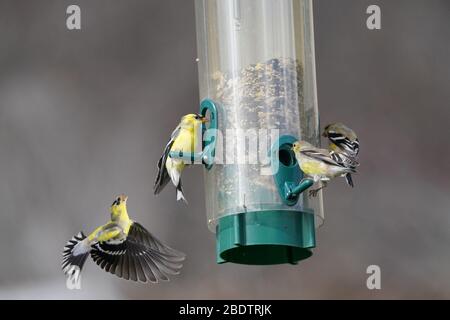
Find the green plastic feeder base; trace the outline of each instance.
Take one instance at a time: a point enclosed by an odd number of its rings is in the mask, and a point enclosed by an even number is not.
[[[301,260],[306,259],[312,255],[312,251],[310,249],[315,247],[315,234],[314,217],[313,213],[303,212],[278,210],[268,211],[248,212],[234,215],[226,216],[219,219],[216,231],[217,259],[217,263],[223,263],[228,262],[252,265],[263,265],[282,264],[286,263],[295,264]]]

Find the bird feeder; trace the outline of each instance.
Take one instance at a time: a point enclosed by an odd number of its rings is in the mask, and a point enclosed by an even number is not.
[[[201,159],[205,165],[205,188],[208,225],[210,230],[216,233],[217,263],[227,262],[258,265],[289,263],[294,264],[310,256],[315,245],[315,230],[323,221],[322,196],[310,197],[304,191],[312,185],[312,181],[304,178],[291,148],[295,140],[304,140],[319,146],[320,139],[316,91],[312,0],[195,0],[196,11],[199,81],[201,103],[200,114],[210,114],[210,127],[204,127],[204,148],[201,153],[192,155],[192,161]]]

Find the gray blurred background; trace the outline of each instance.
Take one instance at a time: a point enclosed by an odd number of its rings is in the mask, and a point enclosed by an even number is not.
[[[313,257],[295,266],[288,265],[263,267],[215,264],[215,238],[206,228],[202,168],[186,170],[184,181],[189,206],[174,201],[175,193],[170,189],[155,198],[152,193],[156,162],[168,137],[182,114],[198,110],[194,1],[156,0],[80,0],[74,1],[46,0],[36,1],[0,0],[0,298],[123,299],[212,298],[327,298],[349,299],[358,298],[450,298],[450,2],[445,0],[338,0],[315,0],[316,48],[319,104],[322,124],[340,119],[359,132],[361,144],[361,166],[352,191],[343,181],[331,184],[324,194],[325,224],[318,232],[318,246]],[[68,291],[60,267],[61,250],[67,240],[80,230],[88,232],[108,219],[108,207],[116,193],[129,193],[129,213],[164,241],[189,254],[184,269],[168,283],[145,285],[124,281],[102,271],[90,260],[85,267],[81,291]],[[382,31],[368,31],[365,25],[366,7],[376,3],[382,8]],[[67,31],[65,23],[67,5],[79,4],[82,10],[82,31]],[[382,289],[371,291],[366,288],[366,267],[372,264],[380,265],[382,272]]]

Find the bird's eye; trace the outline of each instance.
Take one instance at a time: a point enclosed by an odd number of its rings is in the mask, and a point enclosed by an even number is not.
[[[119,205],[120,203],[120,198],[118,198],[111,204],[114,205]]]
[[[200,118],[197,114],[195,117],[196,120],[199,120]]]

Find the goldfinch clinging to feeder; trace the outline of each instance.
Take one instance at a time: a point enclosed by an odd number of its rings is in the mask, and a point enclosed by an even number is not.
[[[329,146],[330,150],[340,153],[346,153],[349,157],[356,158],[359,152],[359,141],[357,136],[355,132],[351,129],[341,123],[334,123],[326,126],[323,132],[323,136],[329,139]]]
[[[337,162],[341,163],[347,167],[355,169],[359,165],[357,158],[359,151],[359,142],[358,138],[356,134],[353,130],[341,123],[335,123],[327,125],[324,129],[323,136],[329,139],[329,149],[334,152],[332,155]],[[351,174],[349,172],[345,177],[348,184],[352,187],[354,186]]]
[[[321,181],[322,183],[322,187],[310,191],[310,195],[315,196],[317,195],[318,191],[327,186],[327,182],[334,178],[346,175],[348,173],[356,172],[355,169],[347,167],[333,159],[329,151],[325,149],[321,149],[317,148],[305,141],[298,141],[293,144],[292,148],[301,169],[304,173],[316,182]]]
[[[207,121],[205,117],[198,114],[189,114],[182,117],[181,121],[177,127],[173,132],[170,140],[166,146],[162,155],[158,162],[158,172],[154,187],[154,194],[159,194],[166,185],[170,179],[176,188],[177,196],[177,201],[182,200],[186,202],[182,189],[181,174],[185,167],[191,163],[187,160],[171,158],[168,154],[172,151],[181,152],[185,155],[188,155],[196,151],[196,143],[202,143],[196,138],[201,136],[202,123]]]
[[[104,225],[97,228],[87,237],[81,232],[70,240],[65,247],[63,253],[62,269],[71,283],[80,283],[80,273],[89,254],[102,269],[124,279],[143,282],[158,282],[158,280],[169,280],[167,275],[179,274],[185,255],[165,245],[156,238],[141,225],[129,218],[127,211],[127,196],[121,194],[114,201],[110,208],[111,220]]]

